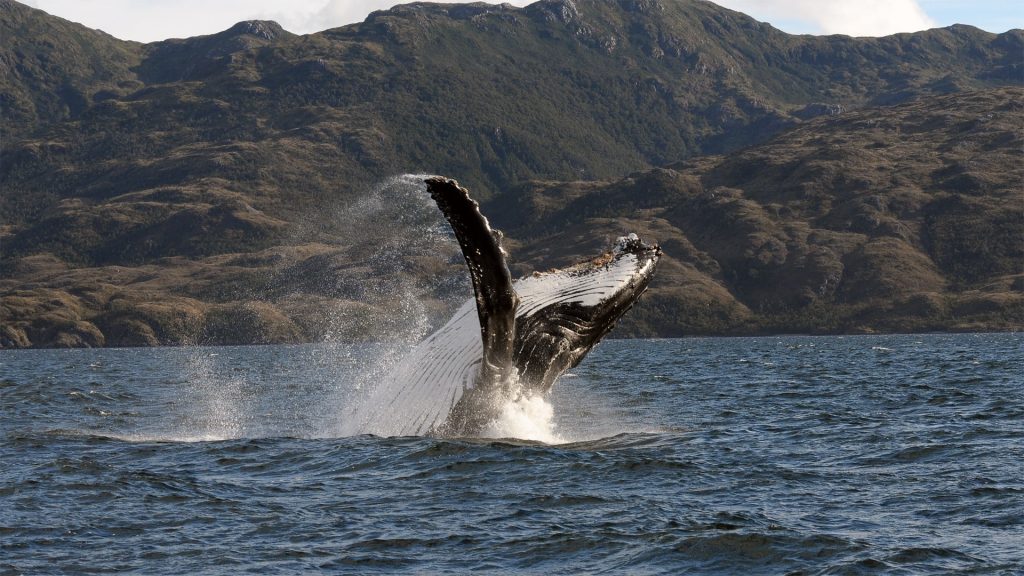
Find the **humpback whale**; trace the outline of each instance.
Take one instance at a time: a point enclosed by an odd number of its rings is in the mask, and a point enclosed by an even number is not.
[[[467,436],[476,434],[498,415],[503,404],[520,396],[547,393],[562,373],[577,365],[645,291],[661,255],[659,246],[646,244],[633,234],[619,238],[611,249],[597,257],[566,268],[532,274],[514,281],[509,273],[500,231],[493,229],[469,193],[454,180],[442,177],[425,179],[429,193],[449,223],[460,246],[471,276],[474,297],[461,306],[447,323],[416,346],[367,397],[360,431],[386,436],[436,435],[441,436]]]

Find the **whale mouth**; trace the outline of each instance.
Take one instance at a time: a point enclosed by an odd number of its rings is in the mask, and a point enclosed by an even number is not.
[[[619,237],[616,241],[614,250],[619,251],[631,251],[655,249],[655,246],[647,245],[640,239],[636,233],[631,233],[627,235]]]
[[[514,281],[509,272],[500,231],[493,230],[468,191],[449,178],[431,177],[425,180],[429,192],[450,224],[464,256],[474,290],[474,298],[462,305],[445,325],[422,341],[370,395],[360,431],[384,436],[429,434],[462,437],[480,435],[514,403],[545,396],[562,373],[578,364],[645,292],[662,253],[658,245],[645,243],[634,232],[621,237],[604,253],[569,267],[531,274]]]

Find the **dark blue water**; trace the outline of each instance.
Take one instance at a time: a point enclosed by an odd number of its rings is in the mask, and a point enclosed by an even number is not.
[[[329,346],[0,352],[0,574],[42,574],[116,572],[156,574],[235,573],[758,574],[1021,574],[1024,570],[1024,335],[852,336],[606,342],[557,386],[553,398],[555,433],[569,443],[552,445],[517,440],[335,437],[369,367],[382,365],[374,348]]]

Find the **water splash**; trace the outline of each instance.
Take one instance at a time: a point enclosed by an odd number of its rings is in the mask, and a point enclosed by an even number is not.
[[[426,174],[404,174],[383,180],[369,190],[359,193],[356,199],[341,204],[331,211],[332,226],[336,231],[334,242],[344,247],[347,259],[358,264],[350,271],[358,273],[358,299],[372,307],[372,311],[335,307],[325,311],[326,326],[324,340],[344,341],[353,334],[385,334],[388,341],[407,346],[422,339],[470,294],[468,281],[461,260],[458,245],[447,223],[426,191]],[[395,360],[392,356],[384,361],[389,364]]]
[[[541,396],[520,396],[519,398],[506,402],[497,418],[486,426],[480,435],[486,438],[510,438],[539,441],[549,444],[558,444],[568,442],[556,432],[554,408],[548,400]]]
[[[366,404],[374,389],[418,342],[447,318],[456,305],[469,299],[471,292],[458,245],[446,221],[425,190],[424,175],[407,174],[387,179],[350,201],[325,212],[334,220],[335,237],[345,261],[356,264],[342,270],[359,277],[345,279],[359,286],[361,299],[380,310],[380,314],[364,314],[352,308],[326,306],[323,311],[324,343],[303,350],[305,369],[314,366],[318,377],[301,388],[281,390],[277,382],[268,381],[267,367],[251,366],[238,362],[238,355],[225,350],[219,354],[202,347],[182,348],[184,371],[180,397],[168,400],[166,415],[155,429],[147,425],[131,434],[137,439],[168,441],[209,441],[276,436],[337,437],[363,434],[367,410],[380,408]],[[480,435],[489,438],[515,438],[553,444],[567,442],[556,430],[554,406],[542,396],[529,396],[505,403],[499,415]],[[372,344],[354,344],[350,334],[387,332],[387,338]],[[423,266],[433,272],[430,282],[423,282]],[[392,410],[375,417],[385,419],[403,411]],[[328,272],[325,282],[337,281]],[[386,422],[374,428],[386,431]],[[319,287],[325,295],[331,287]]]
[[[360,230],[360,237],[353,240],[350,252],[355,259],[364,262],[367,275],[359,281],[365,286],[364,298],[382,309],[384,313],[357,319],[338,313],[332,318],[335,332],[341,334],[352,333],[352,322],[372,323],[356,331],[387,333],[386,339],[378,340],[373,353],[365,356],[360,367],[346,376],[354,392],[346,406],[339,411],[337,421],[329,433],[339,436],[350,436],[366,432],[363,426],[368,412],[378,408],[366,402],[373,391],[414,347],[449,317],[456,307],[471,296],[471,289],[457,242],[448,224],[426,191],[426,174],[405,174],[384,180],[336,214],[335,221],[343,230]]]
[[[228,376],[218,364],[217,357],[201,352],[191,356],[188,363],[189,397],[191,404],[188,410],[181,415],[184,420],[181,423],[185,436],[205,440],[223,440],[241,438],[253,435],[246,422],[252,420],[251,399],[245,394],[249,387],[244,376],[240,374]]]
[[[358,394],[340,413],[339,424],[332,430],[335,435],[347,436],[370,432],[383,434],[402,429],[404,422],[388,422],[410,412],[400,405],[384,409],[375,402],[373,392],[380,383],[388,381],[392,371],[415,344],[428,335],[435,326],[429,317],[421,288],[403,278],[403,268],[413,261],[445,255],[454,268],[441,278],[448,286],[442,286],[442,296],[451,308],[469,299],[471,293],[458,245],[448,224],[425,190],[424,180],[428,175],[407,174],[385,180],[338,215],[336,220],[342,228],[366,230],[374,245],[368,261],[373,270],[386,272],[375,276],[389,279],[373,288],[378,294],[387,295],[396,303],[403,325],[396,328],[392,343],[381,348],[376,357],[369,359],[354,384]],[[555,432],[554,407],[541,396],[525,396],[505,403],[498,417],[480,435],[492,438],[513,438],[561,444],[567,440]],[[448,320],[449,309],[440,321]],[[378,226],[382,222],[387,224],[383,229]]]
[[[122,439],[137,441],[202,442],[266,436],[257,406],[259,394],[254,377],[232,354],[221,355],[201,346],[175,350],[184,380],[174,394],[155,399],[161,405],[158,420],[154,422],[142,422],[139,427],[129,434],[121,435]]]

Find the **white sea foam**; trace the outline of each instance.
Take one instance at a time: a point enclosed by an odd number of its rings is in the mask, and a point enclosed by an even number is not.
[[[563,443],[567,441],[557,434],[553,406],[543,396],[523,396],[516,400],[507,402],[503,407],[499,416],[485,427],[481,433],[481,437],[490,438],[512,438],[524,440],[532,440],[552,444]]]
[[[133,434],[99,433],[92,431],[80,431],[79,434],[86,436],[97,436],[125,442],[138,443],[188,443],[215,442],[238,439],[240,437],[234,436],[227,436],[216,434],[198,434],[194,435],[172,434]]]

